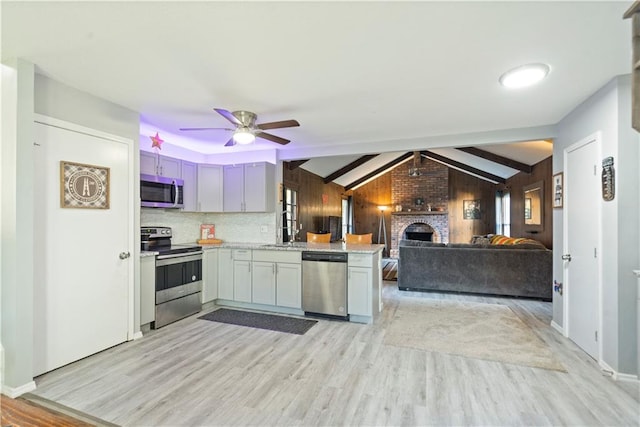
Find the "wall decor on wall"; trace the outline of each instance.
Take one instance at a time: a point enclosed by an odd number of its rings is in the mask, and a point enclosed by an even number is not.
[[[480,200],[463,200],[463,219],[468,220],[481,219]]]
[[[563,173],[561,172],[553,175],[553,208],[563,208]]]
[[[614,157],[608,157],[602,160],[602,194],[603,200],[608,201],[612,201],[615,197],[615,180]]]
[[[60,163],[60,194],[61,208],[109,209],[109,189],[110,169],[105,167],[62,161]]]

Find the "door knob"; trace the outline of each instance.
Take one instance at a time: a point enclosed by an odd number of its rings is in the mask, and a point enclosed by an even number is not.
[[[119,254],[119,258],[122,260],[126,259],[130,257],[130,252],[122,252]]]
[[[566,261],[571,261],[571,259],[572,259],[570,254],[563,254],[561,258]]]

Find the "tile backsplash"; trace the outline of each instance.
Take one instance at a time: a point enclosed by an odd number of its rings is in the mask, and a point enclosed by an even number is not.
[[[276,221],[274,213],[213,213],[183,212],[179,210],[169,209],[141,208],[140,226],[167,226],[172,228],[173,236],[172,241],[177,244],[184,243],[195,243],[200,237],[200,224],[214,224],[216,238],[229,242],[264,243],[276,243]],[[262,232],[262,227],[266,226],[266,232]]]

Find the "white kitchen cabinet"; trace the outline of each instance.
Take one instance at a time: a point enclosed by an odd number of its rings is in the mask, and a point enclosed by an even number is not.
[[[221,248],[218,251],[218,299],[234,300],[234,279],[233,256],[233,249]]]
[[[276,268],[276,274],[277,278],[276,285],[276,305],[278,306],[302,309],[302,288],[301,279],[302,275],[301,270],[301,264],[283,263],[277,263]]]
[[[223,175],[222,166],[216,165],[198,164],[197,169],[197,210],[204,212],[223,212]]]
[[[219,265],[218,248],[214,249],[208,249],[203,252],[203,280],[202,303],[210,302],[218,298],[218,281],[219,277],[218,272]]]
[[[348,313],[352,315],[371,316],[372,301],[371,297],[372,283],[372,269],[363,267],[348,267]]]
[[[173,178],[182,178],[181,167],[181,160],[145,151],[140,151],[140,174],[158,175]]]
[[[274,305],[276,304],[276,263],[263,261],[253,261],[252,282],[252,302],[257,304]]]
[[[252,268],[251,261],[251,250],[247,249],[235,249],[233,252],[233,282],[234,300],[241,302],[252,302],[252,281],[251,272]]]
[[[275,165],[265,162],[259,162],[250,164],[232,165],[224,166],[223,205],[225,212],[272,212],[275,208]]]
[[[183,191],[183,202],[184,206],[183,210],[192,212],[197,210],[197,164],[192,162],[185,161],[183,160],[181,164],[182,176],[184,182]]]
[[[300,309],[302,305],[301,298],[302,291],[301,278],[301,251],[283,251],[253,250],[253,257],[254,272],[253,277],[253,303],[259,303]]]
[[[140,257],[140,325],[145,325],[155,321],[155,256]]]

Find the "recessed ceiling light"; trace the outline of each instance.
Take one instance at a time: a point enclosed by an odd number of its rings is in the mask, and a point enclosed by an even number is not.
[[[540,63],[530,64],[517,67],[504,73],[499,79],[499,82],[504,86],[508,88],[520,88],[532,85],[540,81],[546,77],[550,69],[548,65]]]

